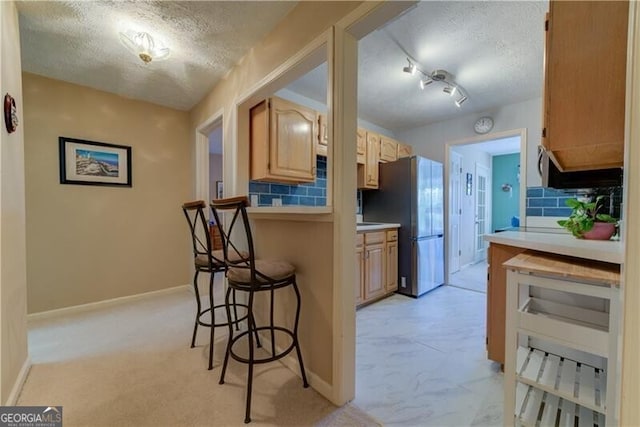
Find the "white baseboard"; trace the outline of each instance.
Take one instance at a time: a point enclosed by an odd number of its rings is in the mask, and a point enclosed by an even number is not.
[[[16,404],[25,382],[29,371],[31,367],[31,359],[27,356],[13,386],[11,391],[5,404],[5,406],[15,406]]]
[[[332,402],[333,391],[333,387],[313,372],[306,368],[305,371],[310,386],[328,400]],[[278,361],[289,369],[297,376],[301,379],[300,368],[297,358],[297,354],[295,348],[286,356]],[[271,348],[271,341],[261,335],[260,337],[261,343],[263,348]],[[283,350],[276,345],[276,351],[280,352]]]
[[[53,318],[74,313],[86,312],[100,308],[124,303],[153,297],[161,295],[182,292],[183,292],[193,286],[191,285],[181,285],[179,286],[127,296],[114,298],[96,302],[78,305],[36,313],[27,314],[27,320],[30,321]]]

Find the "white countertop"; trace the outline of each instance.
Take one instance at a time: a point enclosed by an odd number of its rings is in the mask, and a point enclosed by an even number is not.
[[[357,225],[357,232],[366,231],[371,231],[387,229],[394,228],[400,228],[402,224],[394,223],[374,223],[376,224],[366,225]]]
[[[495,243],[552,253],[619,264],[623,263],[624,255],[624,250],[622,242],[618,241],[603,241],[578,239],[567,233],[549,233],[514,231],[503,232],[485,235],[485,240]]]

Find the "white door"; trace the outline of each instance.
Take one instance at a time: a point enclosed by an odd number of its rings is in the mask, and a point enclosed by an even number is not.
[[[460,270],[460,225],[462,210],[461,211],[462,179],[462,157],[458,152],[450,151],[449,204],[449,275]]]
[[[475,167],[476,175],[476,184],[475,188],[476,192],[475,205],[475,252],[474,261],[478,262],[486,259],[486,252],[487,244],[484,239],[484,235],[489,233],[491,220],[490,215],[490,181],[489,177],[490,172],[488,168],[480,164],[476,163]]]

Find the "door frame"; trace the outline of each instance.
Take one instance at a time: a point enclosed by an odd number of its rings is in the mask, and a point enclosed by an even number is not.
[[[196,127],[195,133],[194,152],[194,182],[193,195],[196,200],[204,200],[208,205],[210,192],[209,173],[209,135],[214,128],[222,127],[222,156],[224,160],[225,146],[224,109],[220,109],[210,116]],[[224,182],[225,163],[223,159],[222,166],[222,174]],[[209,215],[209,210],[207,210],[207,218]]]
[[[450,203],[449,184],[450,186],[450,159],[452,149],[456,146],[466,145],[484,142],[491,140],[517,136],[520,137],[520,194],[519,207],[521,218],[520,222],[521,226],[526,223],[526,200],[527,154],[526,150],[527,144],[527,128],[518,128],[515,129],[474,136],[446,143],[445,146],[444,177],[446,182],[444,186],[445,190],[445,213],[444,217],[446,234],[445,235],[445,253],[449,253],[450,240],[451,238],[449,227]],[[445,275],[446,283],[449,283],[450,272],[449,259],[448,256],[445,265]]]
[[[453,230],[453,224],[449,221],[446,233],[448,234],[449,238],[448,252],[449,256],[447,259],[451,272],[454,273],[460,270],[460,218],[458,218],[458,228],[457,237]],[[448,182],[448,190],[449,194],[457,194],[457,206],[459,211],[461,210],[462,198],[462,155],[452,150],[449,155],[449,162],[451,162],[453,157],[457,157],[459,160],[459,171],[457,172],[458,176],[457,193],[454,192],[454,182],[452,179],[453,175],[456,171],[451,170],[451,165],[450,163]],[[451,205],[447,209],[450,215],[455,206]],[[449,203],[454,203],[455,201],[452,196],[449,199]],[[457,268],[453,267],[456,264],[453,260],[457,257]],[[457,239],[457,245],[452,244]],[[455,251],[457,247],[458,252],[456,255]],[[460,216],[460,212],[456,215]]]

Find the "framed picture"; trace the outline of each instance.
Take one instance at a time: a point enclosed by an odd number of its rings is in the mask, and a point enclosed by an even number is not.
[[[223,197],[223,182],[221,181],[216,181],[216,198],[218,199],[222,199]]]
[[[132,187],[131,147],[92,141],[63,137],[59,137],[60,184],[66,184]]]
[[[465,194],[468,195],[472,195],[472,174],[470,173],[466,173],[466,183]]]

